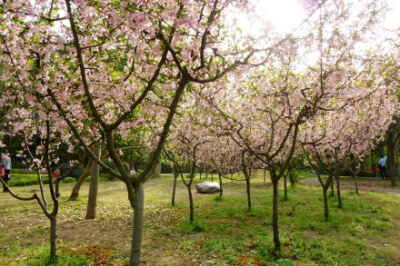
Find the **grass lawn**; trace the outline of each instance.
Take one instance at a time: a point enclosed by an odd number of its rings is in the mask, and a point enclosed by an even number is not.
[[[10,185],[14,187],[34,185],[35,185],[39,184],[36,172],[28,169],[12,169],[11,176],[11,180]],[[42,171],[41,175],[43,183],[48,184],[48,176],[46,171]],[[71,183],[75,182],[75,179],[73,178],[68,177],[63,180],[64,183]]]
[[[320,188],[299,185],[289,189],[289,201],[280,200],[280,233],[282,244],[282,258],[276,259],[270,254],[273,246],[271,217],[272,209],[272,187],[268,184],[264,184],[261,175],[252,180],[253,212],[247,212],[247,207],[244,182],[233,182],[226,180],[224,184],[224,194],[222,200],[215,195],[203,195],[195,193],[195,224],[188,223],[188,208],[186,188],[179,182],[175,207],[170,206],[172,179],[171,175],[162,175],[164,177],[150,180],[145,186],[145,219],[142,261],[145,265],[400,265],[400,196],[396,195],[361,191],[360,195],[355,195],[352,190],[343,190],[344,210],[337,209],[337,198],[329,198],[331,215],[329,222],[324,222],[322,192]],[[58,218],[58,241],[59,265],[126,265],[129,258],[132,212],[128,202],[124,185],[118,181],[110,182],[102,181],[99,187],[97,220],[84,220],[88,187],[88,182],[83,185],[80,199],[75,202],[67,202],[73,183],[66,183],[61,186],[61,207]],[[49,242],[49,223],[36,203],[18,201],[1,192],[0,197],[0,265],[46,265]],[[16,193],[27,195],[38,188],[34,186],[15,187]]]

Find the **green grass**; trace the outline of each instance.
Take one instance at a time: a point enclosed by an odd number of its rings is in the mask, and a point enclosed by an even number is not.
[[[90,265],[93,261],[93,257],[80,254],[67,253],[67,252],[59,254],[56,262],[51,263],[49,253],[49,247],[44,245],[35,245],[26,247],[14,246],[9,247],[7,256],[13,258],[13,260],[8,260],[4,258],[0,260],[1,265],[20,266],[28,265],[33,266],[55,265],[64,266],[70,265],[79,266]]]
[[[322,192],[320,188],[301,186],[289,187],[289,200],[285,202],[280,189],[279,214],[280,234],[282,245],[282,257],[278,259],[273,255],[272,226],[271,220],[272,208],[272,188],[263,183],[263,177],[259,175],[252,180],[252,193],[253,209],[248,213],[244,182],[233,182],[224,179],[224,194],[221,199],[217,195],[205,195],[194,193],[195,222],[189,223],[188,201],[186,188],[179,182],[177,191],[175,208],[170,206],[172,179],[171,175],[163,175],[162,178],[152,179],[145,185],[145,220],[143,253],[142,260],[151,265],[245,265],[249,264],[274,265],[400,265],[400,214],[398,210],[400,199],[398,195],[361,191],[360,196],[349,190],[343,190],[343,209],[337,209],[337,197],[329,197],[330,217],[328,222],[324,221]],[[63,184],[59,219],[60,265],[89,265],[100,258],[105,259],[109,264],[125,265],[129,259],[132,213],[123,184],[119,182],[100,182],[98,205],[98,219],[91,221],[84,220],[88,184],[84,184],[79,202],[66,202],[73,184]],[[8,209],[0,209],[0,224],[10,224],[8,230],[0,233],[0,243],[6,243],[11,252],[0,248],[0,265],[13,261],[21,254],[25,257],[22,263],[18,262],[13,265],[47,265],[48,221],[35,204],[16,201],[0,194],[0,201],[7,205]],[[111,250],[106,256],[100,254],[102,249]],[[15,188],[21,193],[31,188]],[[97,251],[87,253],[88,249]]]
[[[303,170],[296,170],[296,172],[298,176],[299,180],[301,180],[312,177],[316,176],[316,174],[309,172],[311,171]]]
[[[39,183],[37,174],[35,171],[31,171],[28,169],[12,169],[11,177],[10,186],[15,187],[27,186],[34,185],[38,185]],[[41,176],[44,184],[48,184],[49,183],[48,176],[46,172],[42,172]],[[63,178],[62,183],[73,183],[77,180],[74,178],[68,177],[64,179]],[[102,181],[106,181],[108,178],[106,174],[102,174],[101,173],[100,178]],[[91,177],[87,178],[85,182],[90,182],[90,178]]]

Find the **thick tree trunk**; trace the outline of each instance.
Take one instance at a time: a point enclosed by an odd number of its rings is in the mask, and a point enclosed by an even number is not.
[[[175,206],[175,201],[176,187],[178,174],[174,173],[174,177],[173,188],[172,194],[171,205],[174,206]]]
[[[220,190],[219,194],[221,198],[223,195],[223,191],[222,180],[222,176],[219,172],[219,175],[217,176],[219,176]]]
[[[341,196],[340,183],[340,177],[339,175],[335,175],[337,185],[336,186],[337,193],[338,203],[338,208],[340,209],[344,208],[343,207]]]
[[[329,186],[325,187],[327,188],[323,188],[323,192],[324,208],[324,215],[325,221],[328,221],[329,217],[329,212],[328,199],[327,192],[329,188]]]
[[[57,217],[55,216],[51,216],[50,221],[51,224],[50,229],[50,260],[51,262],[55,262],[57,257],[56,251],[57,231]]]
[[[161,161],[158,161],[155,166],[152,170],[151,176],[155,178],[160,178],[161,176]]]
[[[248,211],[250,212],[252,208],[251,198],[250,183],[250,178],[246,176],[246,191],[247,195]]]
[[[246,154],[242,153],[242,171],[244,175],[246,183],[246,189],[247,199],[248,211],[251,212],[252,208],[251,198],[250,183],[251,172],[251,168],[247,167],[245,161],[245,155]]]
[[[273,221],[273,230],[274,238],[273,236],[274,241],[275,251],[279,257],[280,253],[280,244],[281,246],[279,235],[278,215],[278,182],[279,180],[273,175],[271,175],[272,179],[273,187],[273,213],[272,217]]]
[[[100,166],[95,162],[92,163],[91,177],[89,190],[88,201],[87,210],[85,219],[95,219],[96,215],[97,196],[98,192],[99,170]],[[94,145],[93,152],[97,158],[101,158],[101,143],[99,142],[95,144]]]
[[[130,266],[136,266],[140,265],[140,261],[142,242],[143,219],[144,203],[144,194],[143,185],[140,183],[135,189],[135,196],[133,204],[134,213],[133,228],[132,246],[131,247]]]
[[[297,181],[297,177],[294,172],[290,171],[292,172],[289,172],[289,180],[292,188],[293,187],[296,185]]]
[[[194,220],[194,208],[193,197],[191,187],[192,189],[192,182],[189,182],[188,187],[187,185],[189,199],[189,203],[190,217],[189,216],[190,220],[190,222],[191,224]]]
[[[69,200],[70,201],[74,201],[78,199],[80,189],[82,185],[88,176],[90,176],[92,165],[92,160],[90,160],[86,166],[80,177],[78,179],[72,190]]]

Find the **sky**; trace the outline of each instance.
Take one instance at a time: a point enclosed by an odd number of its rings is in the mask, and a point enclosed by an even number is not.
[[[303,8],[299,2],[299,0],[253,0],[257,8],[256,11],[258,16],[266,20],[270,21],[273,26],[281,33],[288,33],[295,29],[307,16]],[[388,13],[386,20],[384,24],[386,28],[392,29],[400,27],[400,0],[387,0],[388,5],[393,9]],[[251,31],[260,30],[252,23],[246,22],[242,22],[249,25],[245,26]],[[258,27],[262,27],[260,24]]]
[[[297,0],[255,0],[257,8],[256,11],[258,16],[264,19],[269,20],[272,24],[279,32],[284,33],[290,32],[300,24],[302,20],[306,19],[306,14],[302,7]]]
[[[308,17],[307,12],[300,3],[309,1],[311,0],[251,0],[256,7],[255,11],[256,15],[253,21],[242,12],[234,13],[233,17],[237,20],[240,26],[248,33],[253,36],[263,36],[263,31],[266,27],[266,21],[281,34],[284,35],[292,32],[299,27],[302,22]],[[393,30],[400,28],[400,0],[386,0],[391,9],[388,13],[384,22],[383,23],[383,27]],[[307,56],[305,60],[306,64],[300,68],[306,67],[308,62],[314,62],[319,55],[312,53]],[[379,37],[375,36],[375,41],[379,43],[388,36],[386,34]],[[368,49],[369,45],[374,45],[373,42],[365,46],[359,47]],[[364,0],[344,0],[347,1],[366,1]],[[388,33],[391,39],[392,33]]]

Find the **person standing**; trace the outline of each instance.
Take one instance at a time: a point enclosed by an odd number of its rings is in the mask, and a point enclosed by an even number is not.
[[[387,178],[388,177],[386,173],[386,165],[387,157],[383,155],[382,155],[378,163],[379,168],[382,180]]]
[[[1,163],[4,168],[4,176],[1,178],[5,181],[6,185],[10,179],[11,169],[11,159],[7,153],[1,153]],[[3,192],[9,192],[6,186],[3,185]]]

